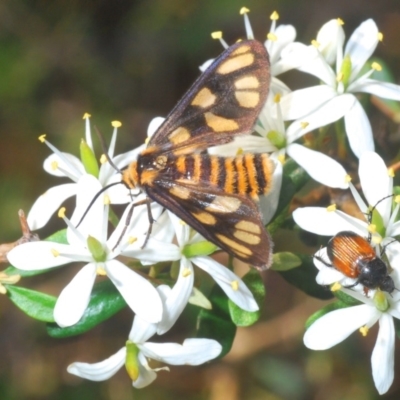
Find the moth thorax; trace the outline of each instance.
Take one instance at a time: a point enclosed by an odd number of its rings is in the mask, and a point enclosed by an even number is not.
[[[136,160],[129,165],[127,169],[123,171],[122,177],[122,181],[130,188],[132,189],[136,187],[137,186],[139,182],[138,177],[137,164]]]

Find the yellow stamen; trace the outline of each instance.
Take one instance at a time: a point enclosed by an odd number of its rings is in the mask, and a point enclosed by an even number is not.
[[[43,134],[38,137],[38,138],[41,143],[44,143],[45,142],[46,134]]]
[[[189,268],[184,268],[182,272],[182,277],[186,277],[190,276],[192,272],[191,271]]]
[[[376,232],[376,225],[374,224],[370,224],[367,228],[370,233],[372,234]]]
[[[336,204],[332,204],[330,205],[326,208],[328,212],[332,212],[336,211],[337,207]]]
[[[304,122],[300,122],[300,125],[302,129],[306,129],[308,127],[309,123],[310,122],[302,121]]]
[[[378,62],[374,62],[371,64],[371,68],[379,72],[382,71],[382,67]]]
[[[221,39],[222,37],[222,31],[214,31],[216,32],[212,32],[211,35],[212,39]]]
[[[319,48],[320,47],[320,43],[318,41],[314,40],[312,40],[311,43],[315,48]]]
[[[130,245],[134,243],[138,240],[137,237],[130,236],[129,238],[128,236],[128,242]]]
[[[340,26],[344,25],[344,21],[340,18],[336,18],[338,19],[336,20],[339,26],[340,24]]]
[[[389,177],[393,177],[392,178],[395,176],[394,169],[390,167],[389,169],[388,167],[388,173]]]
[[[101,164],[105,164],[108,160],[107,161],[107,156],[104,154],[102,154],[100,158],[100,162]]]
[[[53,248],[53,249],[50,250],[52,254],[54,257],[58,257],[60,254],[57,250]]]
[[[383,41],[383,37],[384,37],[382,32],[378,32],[378,39],[381,43]]]
[[[96,269],[96,274],[100,276],[107,276],[107,273],[103,265],[98,265]]]
[[[274,97],[273,101],[276,103],[279,103],[281,99],[281,94],[279,93],[277,93]]]
[[[53,161],[51,164],[51,168],[53,171],[57,170],[59,165],[57,161]]]
[[[339,282],[335,282],[331,287],[330,289],[332,292],[339,291],[342,287],[342,286]]]
[[[59,218],[65,218],[66,207],[65,209],[65,207],[61,207],[59,210],[58,215]]]
[[[279,19],[279,15],[277,11],[273,11],[273,12],[270,17],[271,20],[277,20]]]
[[[345,182],[348,183],[352,181],[352,180],[351,176],[347,174],[345,177]]]
[[[400,195],[396,195],[398,196],[395,196],[394,200],[396,203],[400,203]]]
[[[243,6],[240,10],[240,15],[242,15],[248,13],[250,10],[248,8],[244,7]]]
[[[270,32],[267,35],[267,39],[273,41],[277,41],[278,38],[277,37],[274,33]]]
[[[338,82],[342,82],[344,78],[344,76],[343,72],[340,71],[337,75],[336,80]]]
[[[362,327],[359,330],[362,336],[365,337],[366,337],[369,331],[369,329],[366,325]]]
[[[105,195],[103,201],[104,205],[108,205],[111,204],[111,201],[109,196],[107,195]]]
[[[83,119],[88,119],[92,116],[88,113],[85,113],[84,112]]]
[[[278,157],[279,162],[282,164],[286,163],[285,162],[285,154],[279,154]]]
[[[239,288],[239,282],[236,280],[235,280],[231,282],[231,286],[234,291],[237,291]]]
[[[239,147],[236,153],[237,156],[242,155],[244,152],[243,148]]]

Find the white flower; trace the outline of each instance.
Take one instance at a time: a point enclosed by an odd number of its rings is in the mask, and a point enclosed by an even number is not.
[[[334,268],[328,266],[314,258],[315,264],[319,270],[317,277],[317,282],[322,285],[329,285],[339,281],[342,285],[342,291],[364,304],[352,307],[336,310],[325,315],[312,324],[304,336],[304,342],[308,348],[319,350],[330,348],[345,339],[353,332],[358,329],[365,335],[370,327],[379,321],[380,327],[376,344],[371,359],[374,382],[380,394],[386,393],[393,381],[394,373],[394,330],[393,317],[400,318],[400,292],[396,291],[390,294],[379,290],[369,290],[367,297],[361,284],[349,290],[344,287],[354,284],[355,280],[346,276]],[[385,198],[393,193],[393,176],[392,171],[388,171],[383,161],[376,153],[366,152],[360,157],[359,176],[364,195],[370,205],[375,207],[382,219],[382,226],[376,231],[365,221],[360,220],[339,211],[329,211],[323,208],[311,207],[297,209],[293,214],[294,219],[299,226],[316,234],[333,236],[342,231],[352,231],[364,237],[369,237],[369,232],[373,231],[371,244],[376,246],[377,255],[380,255],[380,246],[386,246],[385,251],[392,269],[390,275],[393,280],[396,289],[400,288],[400,243],[391,237],[398,235],[400,228],[400,223],[395,221],[399,208],[399,204],[391,211],[392,197]],[[353,185],[349,185],[354,197],[361,211],[367,218],[368,208]],[[328,261],[326,247],[318,252],[318,256]]]
[[[202,269],[210,275],[232,301],[242,309],[248,311],[257,311],[259,308],[255,300],[253,295],[242,280],[230,270],[210,257],[199,255],[191,257],[184,254],[188,246],[206,241],[200,234],[196,233],[192,236],[193,230],[172,213],[168,212],[174,227],[180,253],[181,251],[180,260],[179,274],[170,294],[166,300],[166,304],[163,321],[158,324],[157,333],[162,334],[169,330],[181,314],[193,292],[194,274],[193,264]]]
[[[330,21],[322,27],[313,46],[306,46],[299,43],[295,43],[287,47],[282,57],[287,63],[293,63],[301,61],[298,69],[316,76],[324,84],[295,91],[282,97],[282,108],[286,119],[295,119],[288,131],[288,135],[292,135],[296,131],[300,131],[304,134],[325,125],[344,117],[345,127],[351,149],[358,158],[365,151],[374,150],[372,130],[368,118],[355,93],[361,92],[373,94],[379,97],[396,100],[400,100],[400,86],[368,78],[376,70],[380,70],[380,66],[374,63],[369,71],[360,76],[360,72],[374,51],[379,41],[382,37],[374,21],[370,19],[361,24],[354,32],[348,41],[343,53],[344,32],[341,26],[343,22],[339,20]],[[336,58],[336,72],[328,65]]]
[[[127,208],[113,234],[107,240],[108,208],[98,198],[77,230],[65,217],[64,220],[70,225],[67,231],[68,245],[44,241],[27,243],[13,249],[8,255],[9,260],[15,267],[25,270],[34,270],[47,269],[74,262],[82,261],[87,263],[59,295],[54,312],[54,318],[61,327],[70,326],[78,322],[87,307],[96,275],[107,275],[111,280],[134,312],[151,322],[159,322],[162,314],[162,305],[158,293],[149,281],[129,268],[116,258],[121,255],[142,260],[144,264],[179,259],[180,253],[171,242],[174,233],[171,224],[167,223],[167,216],[162,214],[162,207],[155,203],[151,205],[152,215],[156,219],[151,237],[144,248],[141,248],[145,240],[149,226],[147,210],[145,205],[135,207],[129,226],[125,226],[130,207]],[[99,181],[91,175],[86,174],[79,179],[78,183],[76,216],[80,217],[94,196],[101,188]],[[124,228],[125,233],[121,239]]]
[[[37,230],[44,226],[48,221],[52,215],[61,205],[66,199],[77,194],[79,179],[88,173],[83,162],[72,154],[61,152],[42,136],[40,140],[45,143],[55,153],[47,157],[44,163],[44,167],[45,171],[52,175],[59,177],[67,177],[75,183],[68,183],[55,186],[49,189],[36,200],[29,213],[27,219],[29,225],[32,230]],[[121,168],[127,165],[131,162],[136,159],[137,155],[143,148],[142,146],[121,155],[114,156],[118,127],[122,125],[117,121],[112,122],[114,129],[110,145],[108,151],[108,155],[117,167]],[[102,187],[121,181],[121,177],[110,163],[106,160],[103,161],[99,169],[97,177]],[[125,186],[121,184],[109,188],[105,193],[109,197],[111,204],[122,204],[130,201],[129,192]],[[94,155],[89,118],[89,114],[85,114],[85,142]]]
[[[152,359],[161,362],[172,365],[199,365],[215,358],[222,352],[222,346],[214,340],[208,339],[185,339],[182,345],[175,343],[153,343],[148,341],[155,333],[157,329],[157,324],[150,324],[136,315],[134,320],[127,344],[115,354],[109,358],[99,363],[91,364],[76,362],[72,364],[68,367],[68,372],[75,375],[95,381],[101,381],[110,378],[125,364],[127,372],[132,380],[133,387],[142,388],[152,383],[157,378],[157,371],[162,370],[170,370],[166,367],[153,369],[149,366],[148,359]],[[165,302],[172,291],[168,286],[163,285],[158,287],[159,292],[161,297]],[[165,310],[169,305],[165,303]]]

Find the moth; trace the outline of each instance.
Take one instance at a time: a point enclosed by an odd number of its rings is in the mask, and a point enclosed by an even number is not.
[[[258,195],[269,193],[274,165],[267,154],[245,154],[234,157],[222,157],[208,154],[207,149],[213,146],[230,143],[236,135],[250,133],[268,94],[270,78],[269,57],[264,46],[256,40],[247,40],[236,43],[224,51],[196,81],[167,117],[149,141],[147,146],[122,174],[122,182],[129,188],[141,188],[149,198],[171,211],[207,239],[231,255],[260,269],[265,269],[271,265],[272,241],[264,227],[257,203]]]

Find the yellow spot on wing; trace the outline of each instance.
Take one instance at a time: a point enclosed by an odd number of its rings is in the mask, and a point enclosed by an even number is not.
[[[204,224],[211,225],[215,225],[216,223],[216,218],[211,214],[207,212],[199,212],[197,213],[192,213],[193,216],[202,223]]]
[[[216,234],[216,237],[222,242],[227,245],[235,252],[239,252],[246,255],[251,255],[252,251],[246,247],[229,238],[226,236],[220,234]]]
[[[208,112],[204,114],[206,121],[207,125],[216,132],[227,132],[237,130],[239,127],[238,123],[234,120],[221,117],[209,112]]]
[[[254,89],[258,88],[260,83],[259,82],[258,78],[255,76],[246,76],[241,78],[240,78],[235,81],[235,88],[238,89]]]
[[[169,136],[169,140],[174,144],[178,144],[183,142],[189,139],[191,135],[188,129],[181,127],[179,127],[173,131]]]
[[[251,53],[246,53],[248,54],[243,54],[235,57],[229,58],[220,65],[217,70],[217,73],[222,74],[228,74],[250,65],[253,64],[254,60],[254,55]]]
[[[247,46],[242,46],[233,51],[232,54],[234,56],[242,54],[247,52],[250,51],[250,46],[249,46],[245,45]]]
[[[243,220],[235,224],[235,228],[241,230],[248,231],[246,232],[251,232],[256,234],[260,234],[261,232],[260,226],[250,221]]]
[[[238,102],[241,107],[249,108],[253,108],[257,106],[259,102],[260,98],[260,97],[258,92],[250,91],[235,91],[235,96]]]
[[[192,101],[191,105],[194,106],[198,106],[202,108],[206,108],[212,106],[215,102],[217,98],[211,91],[211,90],[207,88],[204,88],[200,90]]]
[[[261,239],[260,237],[243,231],[237,230],[234,233],[234,237],[242,241],[252,245],[256,245],[260,243]]]
[[[174,186],[169,190],[170,192],[170,193],[176,197],[183,199],[187,199],[190,197],[191,191],[188,189],[184,187],[180,186]]]
[[[207,211],[221,213],[232,213],[237,211],[241,205],[241,201],[237,198],[236,197],[224,196],[216,196],[215,198],[206,208]]]

